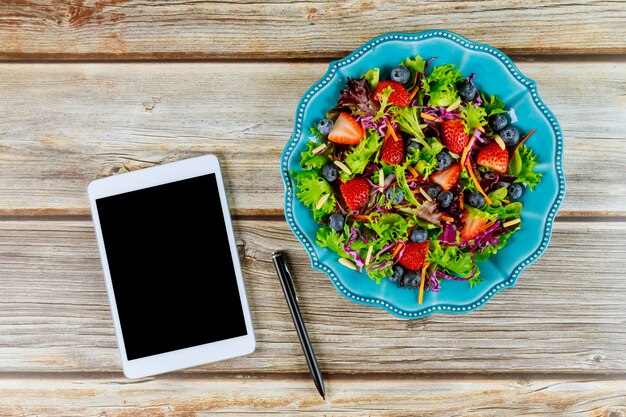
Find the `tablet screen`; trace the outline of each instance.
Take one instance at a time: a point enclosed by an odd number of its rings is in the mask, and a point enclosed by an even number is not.
[[[247,333],[215,174],[201,176],[107,197],[96,200],[102,233],[127,356],[131,360],[246,335]]]

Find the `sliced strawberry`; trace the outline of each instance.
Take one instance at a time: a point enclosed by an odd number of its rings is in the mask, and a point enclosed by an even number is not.
[[[381,149],[380,160],[385,162],[389,164],[395,165],[400,164],[404,162],[405,153],[405,149],[404,142],[401,137],[397,132],[396,134],[397,138],[396,138],[389,134],[386,135]]]
[[[393,104],[402,107],[408,106],[409,102],[409,95],[403,85],[397,82],[391,81],[380,81],[374,93],[374,98],[379,100],[379,96],[387,87],[391,87],[393,91],[390,95],[387,102],[389,104]]]
[[[429,243],[427,241],[420,243],[410,242],[406,242],[401,256],[398,262],[404,267],[411,270],[418,270],[423,264],[425,260],[427,253]]]
[[[509,162],[509,155],[507,150],[500,147],[495,141],[489,144],[478,153],[476,160],[477,164],[489,168],[498,173],[506,173]]]
[[[370,192],[370,186],[366,179],[359,176],[357,176],[352,179],[340,184],[341,193],[350,210],[355,211],[359,209],[369,198]]]
[[[432,174],[429,178],[430,181],[439,185],[442,190],[446,191],[452,188],[456,184],[461,172],[462,168],[459,163],[455,163],[446,169]]]
[[[478,217],[473,217],[470,215],[468,210],[465,210],[461,218],[464,223],[464,227],[460,230],[460,237],[465,240],[470,240],[474,238],[481,232],[485,229],[485,226],[488,222],[486,218]]]
[[[441,124],[442,142],[451,152],[460,154],[467,145],[469,141],[470,137],[465,131],[465,124],[461,119],[445,120]]]
[[[334,123],[334,127],[328,135],[329,141],[340,144],[355,145],[359,143],[364,138],[364,130],[361,124],[357,122],[354,118],[347,113],[341,112]]]

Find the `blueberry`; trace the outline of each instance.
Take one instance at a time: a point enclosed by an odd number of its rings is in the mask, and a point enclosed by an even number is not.
[[[443,191],[439,193],[437,197],[437,201],[442,208],[448,208],[452,202],[453,200],[453,196],[452,192],[448,191]]]
[[[432,198],[437,198],[438,194],[441,192],[441,187],[437,184],[430,184],[426,189],[427,194]]]
[[[396,283],[400,283],[403,277],[404,273],[405,272],[403,267],[399,265],[394,265],[392,269],[393,269],[393,274],[389,277],[390,281]]]
[[[399,66],[392,69],[390,75],[390,79],[401,84],[407,84],[410,78],[410,73],[409,69],[404,66]]]
[[[397,186],[391,186],[393,187],[389,187],[386,191],[386,197],[388,201],[392,204],[398,204],[403,201],[404,197],[404,195],[401,189]]]
[[[333,213],[329,218],[329,226],[333,229],[338,232],[341,232],[344,226],[344,217],[339,213]]]
[[[420,243],[421,243],[427,240],[428,236],[428,234],[426,230],[420,227],[415,227],[412,231],[409,236],[409,240],[413,242]]]
[[[451,165],[452,161],[451,157],[447,152],[443,151],[439,152],[436,156],[437,162],[436,166],[436,170],[442,170],[447,168]]]
[[[508,125],[508,120],[505,114],[504,113],[500,113],[498,114],[492,115],[489,119],[489,125],[494,132],[498,132],[503,129]]]
[[[414,150],[418,150],[422,149],[423,145],[420,143],[416,141],[412,140],[409,139],[406,146],[406,150],[407,154],[410,154],[411,150],[416,149]]]
[[[508,195],[510,199],[514,200],[518,199],[522,196],[523,190],[523,186],[519,183],[512,183],[508,188]]]
[[[328,135],[331,131],[333,129],[334,125],[333,121],[327,118],[325,118],[320,120],[317,124],[317,128],[321,135]]]
[[[512,147],[516,145],[519,141],[520,137],[519,132],[515,127],[511,126],[507,126],[499,132],[499,134],[503,140],[506,146]]]
[[[324,178],[325,179],[330,182],[332,182],[336,180],[338,176],[338,171],[336,165],[333,163],[326,163],[322,168],[321,173]]]
[[[472,83],[466,81],[460,86],[459,90],[459,94],[463,101],[469,101],[473,100],[476,96],[478,92],[477,90]]]
[[[402,281],[403,286],[414,289],[419,287],[421,280],[421,275],[414,271],[406,271],[404,274]]]
[[[470,193],[467,198],[467,204],[471,206],[476,208],[481,207],[485,204],[485,198],[480,192],[476,191],[471,193]]]

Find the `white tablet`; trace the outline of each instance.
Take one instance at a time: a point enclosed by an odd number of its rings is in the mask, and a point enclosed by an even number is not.
[[[215,156],[208,155],[96,180],[89,184],[88,191],[93,218],[124,374],[130,378],[142,377],[244,355],[254,351],[255,342],[245,290],[219,163]]]

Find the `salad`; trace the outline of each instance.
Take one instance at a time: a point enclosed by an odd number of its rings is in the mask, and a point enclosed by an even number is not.
[[[477,263],[497,253],[521,226],[522,205],[518,200],[541,181],[541,175],[533,170],[537,163],[537,155],[525,143],[535,130],[523,134],[513,125],[517,120],[515,113],[497,97],[479,90],[476,85],[477,74],[463,75],[453,64],[433,65],[434,57],[427,60],[417,56],[407,58],[387,73],[378,68],[371,69],[359,78],[349,78],[339,94],[337,105],[311,127],[311,134],[300,159],[301,170],[291,172],[296,184],[298,199],[309,208],[319,227],[316,234],[317,244],[337,254],[339,263],[348,268],[362,272],[378,283],[385,278],[401,287],[418,291],[417,300],[421,305],[425,291],[439,292],[445,280],[463,280],[474,286],[482,281]]]

